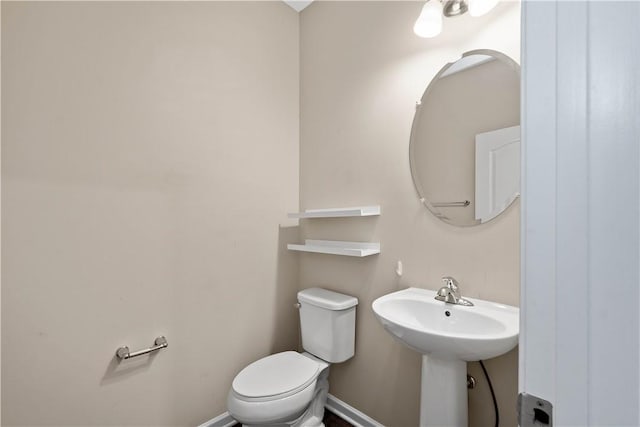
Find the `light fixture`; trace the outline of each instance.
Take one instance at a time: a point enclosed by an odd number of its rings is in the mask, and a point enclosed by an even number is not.
[[[414,25],[414,33],[419,36],[425,38],[429,38],[434,37],[441,33],[443,24],[443,16],[448,17],[460,16],[468,11],[471,16],[476,17],[481,16],[487,13],[496,6],[499,0],[427,0],[423,7],[421,12]]]
[[[438,0],[428,0],[423,7],[419,16],[414,25],[414,33],[419,36],[425,38],[429,38],[437,36],[442,31],[443,17],[443,8],[442,3]]]
[[[444,16],[449,17],[458,16],[463,14],[468,11],[468,6],[467,1],[463,0],[447,0],[443,2],[443,12]]]

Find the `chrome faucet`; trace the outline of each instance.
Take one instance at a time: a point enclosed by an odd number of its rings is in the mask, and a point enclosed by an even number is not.
[[[445,285],[439,289],[435,298],[437,300],[444,301],[445,303],[456,304],[466,306],[473,306],[473,303],[461,297],[459,290],[459,285],[457,281],[452,277],[446,276],[441,278]]]

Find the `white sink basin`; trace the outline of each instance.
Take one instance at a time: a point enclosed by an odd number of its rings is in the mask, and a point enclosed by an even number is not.
[[[372,305],[373,311],[386,330],[403,343],[418,352],[442,359],[453,359],[465,361],[477,361],[499,356],[514,348],[518,342],[519,326],[519,309],[515,307],[476,299],[466,298],[475,305],[468,307],[435,300],[436,292],[417,288],[410,288],[386,295],[375,300]]]

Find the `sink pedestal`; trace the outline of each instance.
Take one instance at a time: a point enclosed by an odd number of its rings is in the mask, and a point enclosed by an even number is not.
[[[475,305],[467,306],[446,303],[436,299],[436,292],[424,289],[410,288],[380,297],[373,302],[372,307],[375,314],[387,331],[398,340],[422,355],[420,427],[468,427],[468,406],[466,361],[484,360],[505,354],[517,345],[519,332],[519,308],[476,299],[468,299]]]
[[[422,355],[421,393],[420,402],[420,427],[468,427],[467,370],[467,362],[460,360],[447,360],[439,359],[429,355]]]

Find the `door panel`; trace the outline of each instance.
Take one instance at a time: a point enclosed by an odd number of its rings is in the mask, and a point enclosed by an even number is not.
[[[475,140],[475,218],[483,223],[489,221],[506,209],[520,193],[520,125],[477,134]]]
[[[519,390],[549,400],[554,406],[554,425],[635,426],[640,424],[638,383],[640,379],[639,259],[640,255],[640,29],[640,2],[538,2],[530,1],[523,4],[523,98],[522,269],[520,367]]]

